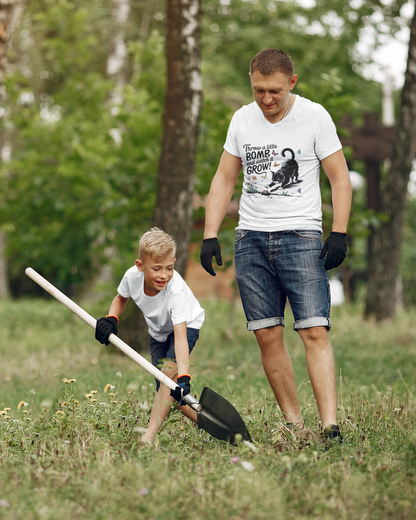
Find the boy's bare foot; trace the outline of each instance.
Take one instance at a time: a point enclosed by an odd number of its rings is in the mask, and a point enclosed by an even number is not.
[[[141,438],[140,441],[143,444],[149,446],[153,446],[155,440],[155,436],[150,435],[147,431]]]

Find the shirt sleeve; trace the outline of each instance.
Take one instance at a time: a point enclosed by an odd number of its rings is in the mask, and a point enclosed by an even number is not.
[[[322,160],[343,148],[339,139],[336,131],[336,127],[329,113],[321,106],[317,116],[316,147],[316,153],[318,158]]]
[[[236,114],[234,114],[229,126],[227,134],[226,141],[224,145],[225,150],[232,155],[238,157],[242,157],[238,148],[237,135],[235,130],[236,126]]]
[[[173,301],[172,300],[171,317],[173,326],[174,326],[180,323],[186,322],[188,317],[188,306],[187,297],[185,289],[182,289],[175,297]]]
[[[128,282],[127,275],[125,274],[122,279],[117,289],[117,291],[122,297],[126,298],[130,298],[131,294]]]

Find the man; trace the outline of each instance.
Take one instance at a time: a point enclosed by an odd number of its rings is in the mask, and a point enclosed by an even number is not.
[[[285,301],[289,300],[295,320],[294,327],[304,342],[308,372],[317,403],[325,437],[342,439],[336,420],[336,386],[334,358],[328,336],[330,326],[330,294],[327,270],[337,267],[344,260],[347,249],[346,239],[352,192],[348,170],[335,127],[328,113],[322,106],[291,93],[297,82],[293,61],[286,52],[275,49],[265,49],[256,55],[251,62],[249,75],[255,101],[237,111],[231,121],[219,166],[212,182],[206,206],[205,230],[201,254],[201,265],[214,277],[211,257],[215,256],[218,265],[222,265],[221,252],[217,234],[231,199],[240,170],[244,171],[244,181],[240,205],[235,250],[236,276],[247,321],[247,329],[253,330],[260,348],[262,363],[269,382],[287,422],[301,428],[303,421],[297,395],[292,362],[284,344],[283,334]],[[321,201],[319,175],[321,166],[330,180],[333,208],[333,222],[331,234],[322,246]]]

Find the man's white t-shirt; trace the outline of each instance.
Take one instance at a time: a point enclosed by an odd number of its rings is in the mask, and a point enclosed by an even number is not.
[[[172,278],[164,289],[154,296],[147,296],[144,292],[144,278],[143,273],[138,270],[135,265],[128,269],[123,277],[117,290],[120,295],[125,298],[132,298],[143,313],[148,327],[149,334],[155,339],[160,342],[164,342],[173,329],[175,325],[186,322],[187,327],[198,329],[202,327],[205,315],[204,311],[188,286],[179,273],[175,271]]]
[[[237,229],[244,229],[268,232],[299,229],[322,229],[321,195],[319,185],[320,161],[342,148],[333,122],[328,112],[320,105],[297,95],[293,107],[287,116],[279,122],[272,124],[265,117],[256,102],[244,106],[235,113],[230,124],[224,148],[230,154],[241,158],[244,175],[244,180],[239,212],[239,221]]]

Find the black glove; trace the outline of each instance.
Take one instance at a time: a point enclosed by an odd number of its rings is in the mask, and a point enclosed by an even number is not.
[[[324,267],[326,271],[337,267],[342,263],[345,258],[347,252],[347,248],[346,233],[331,232],[329,236],[326,240],[320,254],[319,259],[323,259],[326,256]]]
[[[190,379],[191,379],[189,375],[184,375],[180,377],[178,377],[177,382],[178,386],[173,390],[170,391],[170,395],[179,402],[179,405],[182,406],[186,404],[186,402],[181,399],[183,395],[184,396],[188,395],[190,392]]]
[[[118,329],[117,331],[117,326],[118,322],[117,318],[113,316],[104,317],[97,320],[96,324],[95,339],[99,341],[102,344],[108,345],[109,343],[108,339],[111,333],[117,335]]]
[[[221,249],[217,237],[203,240],[200,256],[201,264],[206,271],[213,276],[217,276],[212,266],[212,258],[214,255],[218,266],[222,266]]]

